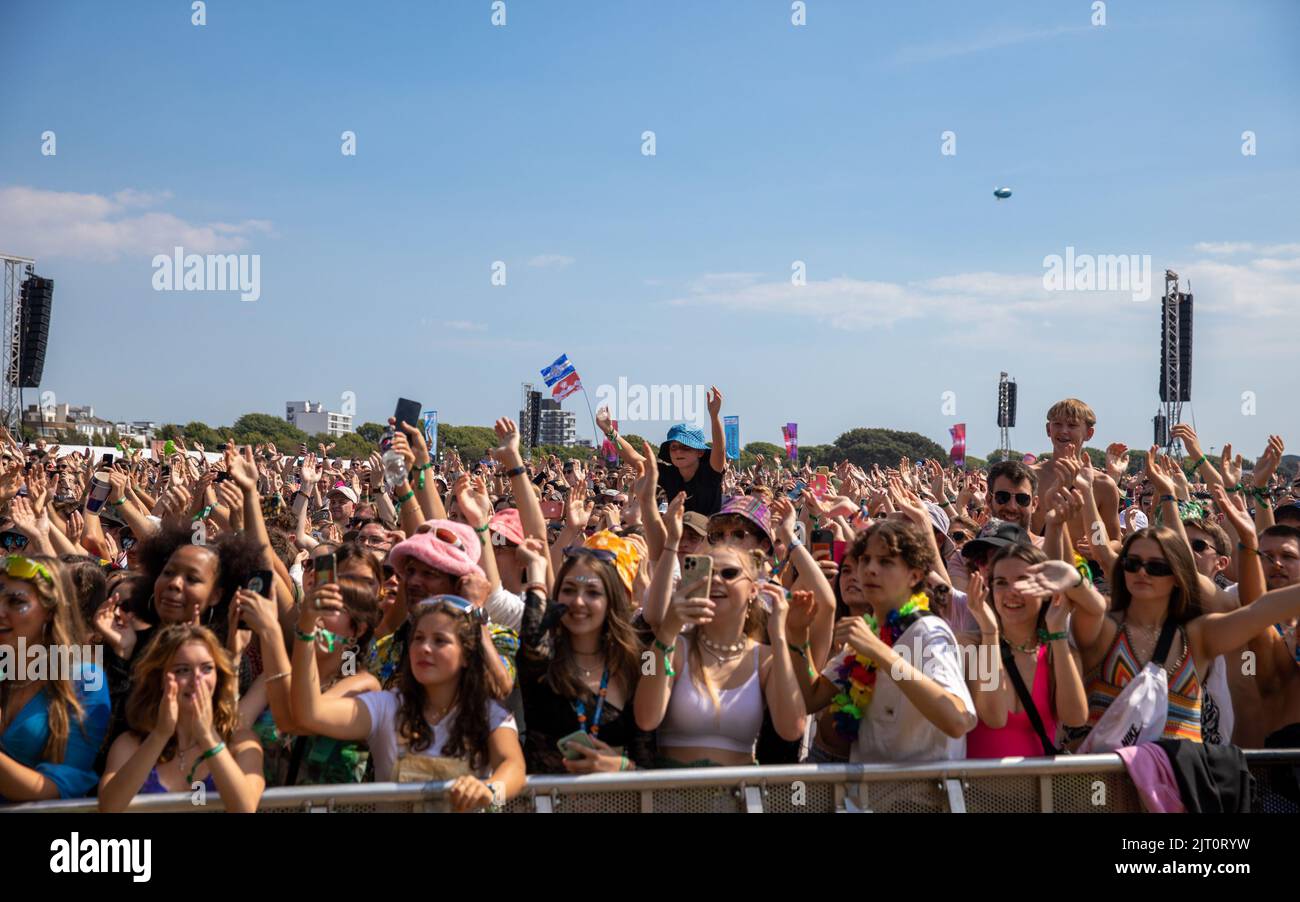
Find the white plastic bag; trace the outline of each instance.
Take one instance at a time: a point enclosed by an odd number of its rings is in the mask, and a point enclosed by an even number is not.
[[[1109,706],[1078,749],[1079,754],[1112,752],[1119,748],[1157,740],[1162,736],[1168,714],[1168,676],[1162,664],[1151,662],[1121,690],[1120,694]]]

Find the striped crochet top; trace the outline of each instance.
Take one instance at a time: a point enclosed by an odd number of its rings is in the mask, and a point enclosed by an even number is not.
[[[1162,739],[1185,739],[1202,743],[1201,716],[1201,687],[1193,658],[1190,654],[1185,629],[1178,627],[1177,633],[1183,647],[1182,657],[1171,666],[1165,666],[1169,675],[1168,688],[1168,711]],[[1110,649],[1091,678],[1088,687],[1089,727],[1094,726],[1128,683],[1143,667],[1131,647],[1126,630],[1121,623]]]

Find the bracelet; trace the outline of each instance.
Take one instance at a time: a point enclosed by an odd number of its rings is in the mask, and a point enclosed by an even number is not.
[[[953,506],[953,501],[945,499],[944,501],[938,502],[938,506],[941,508]]]
[[[1206,463],[1208,459],[1203,453],[1193,465],[1194,471],[1198,469],[1202,463]]]
[[[202,762],[219,754],[223,751],[226,747],[224,742],[219,742],[217,745],[201,754],[195,761],[186,778],[186,784],[192,783],[194,776]]]
[[[121,506],[127,502],[127,498],[125,496],[115,501],[109,502],[113,506]]]
[[[310,633],[305,633],[299,630],[295,626],[295,634],[298,639],[305,642],[315,642],[317,635],[317,630]]]
[[[664,551],[668,551],[675,554],[680,552],[679,547],[669,548],[665,547]]]
[[[675,677],[676,674],[671,665],[671,656],[675,650],[675,642],[671,645],[666,645],[656,637],[654,640],[654,646],[663,653],[666,673],[668,677]]]
[[[1068,633],[1064,631],[1056,632],[1049,632],[1045,629],[1038,630],[1038,638],[1044,642],[1063,640],[1068,638]]]
[[[548,594],[546,585],[542,582],[529,582],[523,587],[525,594],[531,590],[535,590],[544,597]]]
[[[473,527],[474,531],[478,533],[485,533],[489,529],[491,524],[489,519],[488,523],[484,523],[481,527]]]
[[[422,489],[425,487],[425,477],[424,472],[434,465],[431,459],[430,461],[423,465],[416,465],[410,470],[409,478],[416,479],[419,488]]]
[[[1173,495],[1162,495],[1159,499],[1161,503],[1170,502],[1176,502],[1176,497]]]
[[[504,475],[508,478],[512,478],[517,476],[524,475],[527,471],[526,467],[521,465],[506,471]]]
[[[817,674],[813,667],[809,657],[810,641],[801,646],[796,646],[791,643],[787,643],[788,647],[792,653],[800,655],[805,660],[810,679],[816,680]]]
[[[621,772],[626,771],[630,769],[629,764],[629,760],[626,754],[622,754],[621,758],[619,770]]]
[[[1240,550],[1252,553],[1258,555],[1259,553],[1257,548],[1250,548],[1244,545],[1244,543],[1239,542],[1238,546]]]
[[[267,678],[266,683],[268,684],[277,680],[292,676],[292,671],[285,671],[283,672],[277,673]]]
[[[414,490],[410,489],[406,494],[396,499],[396,506],[399,511],[402,505],[407,501],[414,497]]]

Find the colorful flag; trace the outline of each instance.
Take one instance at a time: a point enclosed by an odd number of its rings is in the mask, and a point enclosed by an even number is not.
[[[790,462],[798,463],[797,423],[789,423],[782,427],[782,433],[788,458]]]
[[[739,420],[738,416],[726,416],[724,420],[724,429],[727,459],[737,460],[740,455],[740,443]]]
[[[580,378],[576,371],[572,371],[558,381],[552,388],[552,394],[555,399],[562,400],[577,391],[582,389]]]
[[[551,388],[564,377],[576,371],[566,354],[562,354],[554,363],[540,371],[546,385]]]
[[[950,427],[950,435],[953,443],[950,453],[953,466],[959,469],[964,469],[966,452],[966,424],[962,423]]]
[[[422,413],[421,420],[421,426],[424,434],[431,458],[436,459],[437,453],[437,410],[429,410]]]

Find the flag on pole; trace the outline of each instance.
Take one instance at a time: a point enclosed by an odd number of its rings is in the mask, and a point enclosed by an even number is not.
[[[550,365],[540,371],[546,385],[551,388],[553,397],[562,400],[582,388],[581,380],[574,367],[567,357],[567,353],[562,355]]]
[[[739,421],[738,416],[726,416],[724,420],[724,428],[726,451],[727,459],[735,460],[740,457],[740,444]]]
[[[966,452],[966,424],[961,423],[950,427],[950,435],[953,443],[950,453],[953,466],[959,469],[964,469]]]
[[[782,427],[782,433],[788,458],[790,462],[798,463],[797,423],[789,423]]]

